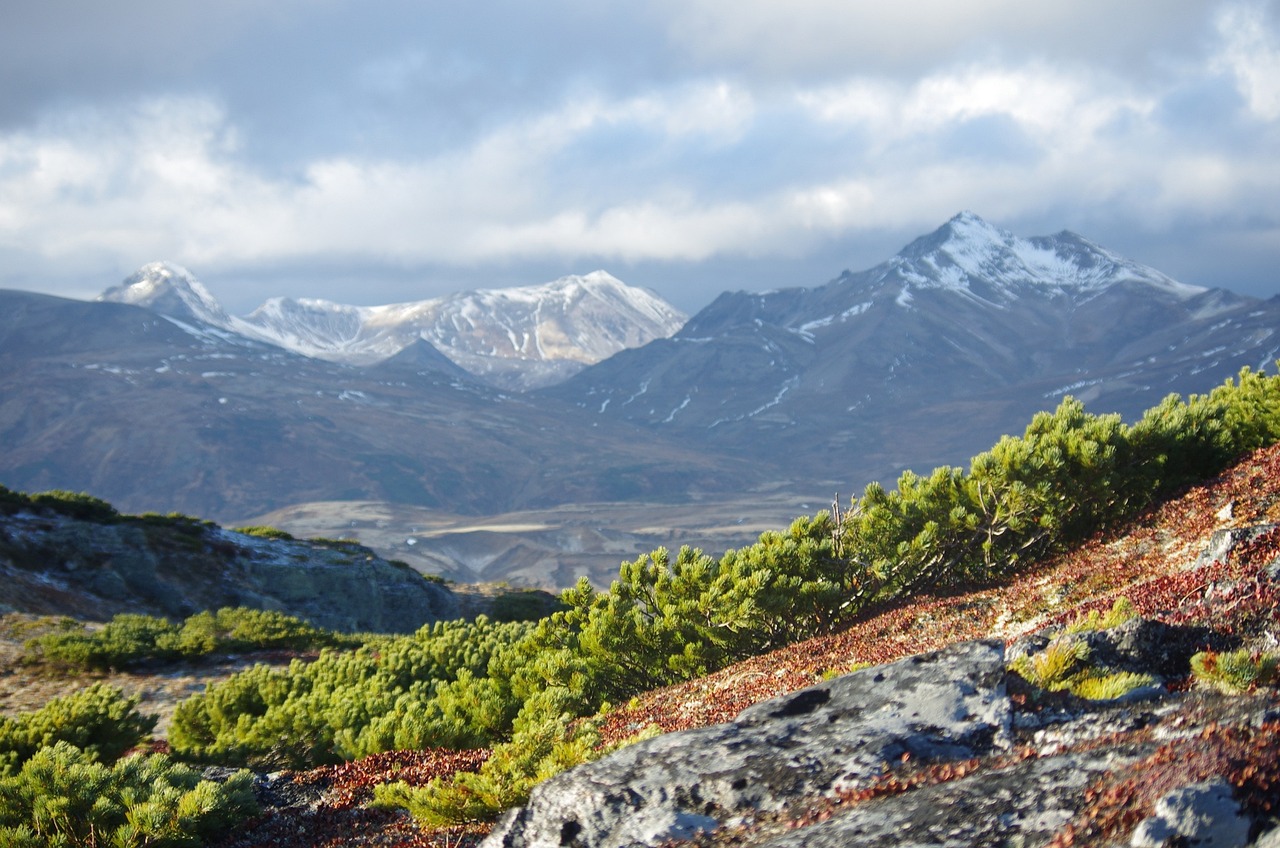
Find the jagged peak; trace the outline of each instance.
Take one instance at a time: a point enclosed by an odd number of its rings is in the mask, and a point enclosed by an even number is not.
[[[142,307],[180,319],[193,319],[224,328],[230,323],[230,318],[217,301],[192,272],[180,265],[167,261],[156,261],[144,265],[120,284],[106,290],[98,297],[98,301],[124,303]]]
[[[970,211],[962,211],[931,233],[914,240],[885,265],[885,273],[895,273],[913,287],[969,290],[972,281],[981,281],[988,291],[993,286],[1012,296],[1018,289],[1028,287],[1094,292],[1122,282],[1139,282],[1182,299],[1198,295],[1205,289],[1177,281],[1154,269],[1124,258],[1071,231],[1063,230],[1054,235],[1023,238],[992,224]]]

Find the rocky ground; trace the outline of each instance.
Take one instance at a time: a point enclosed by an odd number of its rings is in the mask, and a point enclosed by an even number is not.
[[[986,672],[983,678],[1009,719],[992,723],[1001,729],[942,758],[884,746],[880,761],[855,780],[816,779],[814,791],[799,791],[757,813],[724,816],[715,803],[697,813],[726,826],[699,833],[700,819],[664,834],[716,845],[898,844],[903,827],[918,828],[919,844],[1161,844],[1160,836],[1189,804],[1218,805],[1245,823],[1233,825],[1248,840],[1270,825],[1280,779],[1280,749],[1275,744],[1280,705],[1271,689],[1232,697],[1199,690],[1185,673],[1165,670],[1162,689],[1126,702],[1091,706],[1070,696],[1040,697],[1017,686],[1017,678]],[[642,695],[613,713],[604,731],[608,740],[622,739],[652,725],[666,732],[725,733],[706,728],[780,708],[793,719],[822,708],[808,692],[830,690],[849,669],[886,664],[974,639],[1006,659],[1038,634],[1126,597],[1144,621],[1172,629],[1182,654],[1209,645],[1276,648],[1280,584],[1275,575],[1280,545],[1280,446],[1256,453],[1216,480],[1194,487],[1140,517],[1001,585],[977,586],[943,597],[922,597],[869,612],[844,632],[801,643],[688,683]],[[484,753],[421,752],[383,755],[337,768],[261,778],[265,815],[228,837],[227,847],[316,845],[451,846],[478,843],[479,831],[425,832],[403,814],[365,809],[372,785],[393,779],[419,784],[432,776],[477,766]],[[1029,790],[1056,780],[1075,786],[1068,800],[1050,809],[1034,800],[1044,794]],[[576,844],[587,837],[562,823],[555,843]],[[510,835],[509,823],[499,836],[509,845],[543,844]],[[677,737],[640,745],[678,746]],[[778,697],[782,706],[756,706]],[[200,685],[194,678],[174,685]],[[972,830],[982,820],[990,830]]]

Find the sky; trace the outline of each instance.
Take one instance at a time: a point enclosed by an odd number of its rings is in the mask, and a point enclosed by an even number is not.
[[[1188,283],[1271,297],[1280,287],[1280,0],[894,0],[693,0],[425,3],[418,0],[112,0],[20,0],[6,4],[0,34],[0,286],[89,299],[150,261],[168,260],[188,267],[231,312],[245,314],[269,296],[308,296],[366,305],[423,299],[465,289],[529,285],[602,268],[693,313],[725,290],[810,286],[875,265],[963,209],[1024,237],[1068,229]]]

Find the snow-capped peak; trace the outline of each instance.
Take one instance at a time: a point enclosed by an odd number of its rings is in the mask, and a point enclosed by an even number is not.
[[[508,388],[524,389],[550,384],[624,349],[674,334],[687,317],[652,292],[626,284],[604,271],[595,271],[585,275],[571,275],[541,285],[460,292],[433,299],[376,306],[353,306],[315,299],[272,298],[246,317],[234,319],[236,332],[314,357],[363,366],[384,360],[422,339],[465,369]]]
[[[142,307],[181,319],[191,319],[219,327],[227,327],[232,321],[218,302],[189,270],[174,263],[158,261],[145,265],[119,285],[108,289],[98,297],[99,301],[123,303]]]
[[[945,288],[968,292],[977,281],[985,292],[1016,296],[1016,292],[1029,286],[1037,289],[1085,292],[1096,291],[1121,282],[1137,282],[1182,299],[1202,293],[1206,289],[1181,283],[1147,266],[1121,257],[1068,230],[1051,236],[1022,238],[989,223],[972,212],[962,211],[937,230],[912,242],[886,265],[885,274],[896,272],[909,285],[920,288]]]

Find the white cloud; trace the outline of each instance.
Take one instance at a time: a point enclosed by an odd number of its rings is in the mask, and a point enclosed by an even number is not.
[[[484,134],[444,151],[392,158],[341,152],[272,169],[251,159],[232,114],[208,97],[150,97],[126,105],[66,112],[0,138],[0,246],[7,256],[23,253],[56,259],[110,256],[127,265],[164,257],[203,268],[339,259],[365,262],[463,264],[580,256],[587,262],[666,260],[696,262],[718,256],[792,255],[855,231],[928,228],[966,207],[1003,222],[1053,209],[1107,209],[1110,216],[1155,222],[1241,214],[1280,218],[1280,174],[1265,143],[1243,150],[1211,142],[1193,149],[1159,122],[1160,102],[1185,82],[1186,68],[1144,81],[1039,59],[1016,62],[942,61],[907,79],[862,71],[832,82],[762,86],[732,76],[710,75],[616,95],[577,85],[541,114],[505,120],[496,115]],[[1280,113],[1274,42],[1262,22],[1237,8],[1221,17],[1225,61],[1260,116]],[[968,156],[956,140],[956,130],[975,126],[977,134],[1009,131],[1030,150],[1022,157]],[[369,84],[398,86],[424,66],[412,53],[370,68]],[[962,29],[972,25],[949,6],[927,7]],[[772,19],[762,5],[748,3],[743,14],[757,25]],[[906,26],[905,12],[889,12],[878,26]],[[988,0],[973,12],[979,20],[1006,4]]]
[[[1095,81],[1066,74],[1041,65],[1010,68],[971,65],[928,75],[909,85],[883,79],[857,78],[838,85],[800,92],[796,99],[815,119],[859,128],[885,147],[910,137],[934,133],[953,124],[980,117],[1001,116],[1009,118],[1027,134],[1050,146],[1058,146],[1070,139],[1086,138],[1122,116],[1150,114],[1155,105],[1153,97],[1121,93],[1114,81]]]
[[[1217,28],[1225,44],[1217,65],[1230,71],[1236,78],[1238,88],[1254,114],[1264,120],[1273,121],[1280,118],[1280,41],[1262,3],[1234,4],[1223,9],[1217,17]]]

